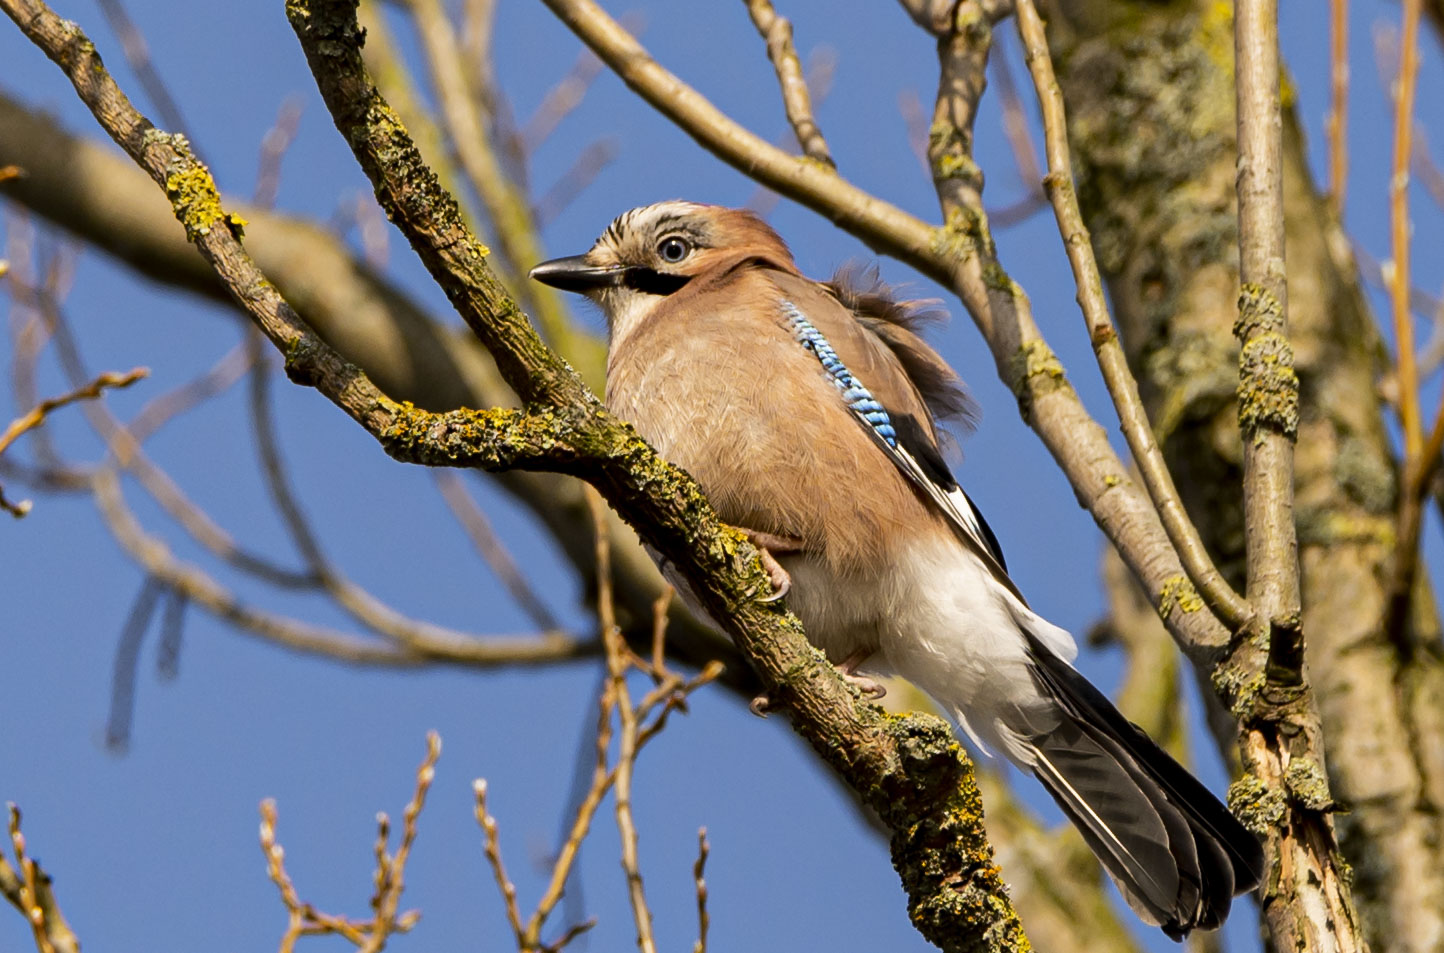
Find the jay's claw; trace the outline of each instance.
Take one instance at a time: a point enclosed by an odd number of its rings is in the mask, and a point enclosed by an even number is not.
[[[777,560],[774,554],[785,554],[801,552],[802,540],[761,531],[743,529],[747,538],[758,551],[759,558],[771,581],[773,592],[761,600],[766,603],[774,602],[786,596],[791,587],[791,577]]]
[[[783,598],[791,590],[791,577],[775,558],[767,548],[758,548],[761,563],[768,573],[773,589],[772,593],[760,601],[767,603],[774,602]]]
[[[853,653],[836,666],[843,679],[857,689],[866,699],[874,701],[883,698],[887,693],[886,687],[874,679],[857,673],[857,669],[871,657],[872,651],[864,649]]]

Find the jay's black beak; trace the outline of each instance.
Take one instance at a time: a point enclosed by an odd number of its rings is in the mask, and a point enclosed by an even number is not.
[[[618,265],[598,267],[590,264],[584,256],[570,256],[546,261],[535,266],[529,273],[529,277],[562,290],[582,293],[602,287],[613,287],[621,284],[626,280],[627,269]]]

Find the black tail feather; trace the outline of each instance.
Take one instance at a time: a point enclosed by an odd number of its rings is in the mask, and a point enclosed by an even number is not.
[[[1038,756],[1035,773],[1079,830],[1136,912],[1178,940],[1194,928],[1217,928],[1228,913],[1233,895],[1254,889],[1264,872],[1261,845],[1208,789],[1125,717],[1081,675],[1030,634],[1035,679],[1044,692],[1057,702],[1063,716],[1058,726],[1030,741]]]

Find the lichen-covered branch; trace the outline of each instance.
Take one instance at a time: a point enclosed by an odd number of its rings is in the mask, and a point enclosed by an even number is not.
[[[1213,563],[1194,524],[1187,515],[1157,443],[1107,305],[1090,238],[1079,209],[1072,178],[1063,99],[1055,78],[1042,22],[1032,0],[1016,0],[1016,18],[1027,61],[1042,109],[1049,172],[1043,182],[1055,211],[1073,273],[1079,301],[1097,359],[1135,463],[1162,522],[1192,582],[1221,620],[1235,631],[1246,626],[1254,610],[1230,585]]]
[[[1351,248],[1325,198],[1313,186],[1289,87],[1285,85],[1282,168],[1287,243],[1288,329],[1301,391],[1294,474],[1308,674],[1323,720],[1326,761],[1290,758],[1294,776],[1281,792],[1259,788],[1252,804],[1277,812],[1319,800],[1309,778],[1326,768],[1330,791],[1351,809],[1335,818],[1367,937],[1374,950],[1431,951],[1444,927],[1444,862],[1439,779],[1444,777],[1444,728],[1437,713],[1444,690],[1436,610],[1426,585],[1416,587],[1406,629],[1393,638],[1384,628],[1384,594],[1395,537],[1396,472],[1377,381],[1386,371],[1380,339],[1363,297]],[[1236,587],[1244,585],[1237,347],[1229,332],[1239,316],[1235,177],[1237,170],[1232,18],[1228,7],[1205,0],[1162,8],[1097,0],[1046,3],[1050,45],[1065,98],[1080,199],[1128,356],[1181,493],[1215,560]],[[1214,677],[1256,700],[1263,690],[1265,650],[1261,643],[1222,666]]]
[[[768,589],[767,577],[742,535],[721,525],[689,477],[662,461],[626,426],[608,415],[572,370],[548,350],[485,267],[485,251],[460,221],[454,203],[438,187],[400,125],[364,75],[354,3],[289,3],[288,10],[327,103],[382,202],[530,410],[425,412],[389,399],[356,367],[345,362],[305,326],[246,255],[238,239],[243,222],[223,208],[210,177],[182,141],[157,131],[130,106],[79,29],[55,16],[40,0],[0,0],[0,7],[62,68],[108,134],[163,188],[189,236],[269,339],[285,354],[288,376],[321,392],[371,433],[397,459],[434,465],[544,468],[584,476],[667,558],[683,571],[706,609],[724,623],[775,699],[789,707],[796,727],[893,830],[893,855],[907,891],[913,922],[931,941],[948,950],[1019,950],[1027,947],[987,844],[970,766],[943,721],[927,717],[888,718],[860,701],[782,609],[755,597]]]

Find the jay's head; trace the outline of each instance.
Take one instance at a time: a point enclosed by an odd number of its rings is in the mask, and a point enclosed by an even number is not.
[[[794,273],[796,269],[789,251],[776,233],[751,212],[676,200],[633,209],[614,219],[586,254],[545,261],[531,270],[530,277],[560,289],[582,293],[601,306],[615,335],[622,325],[640,320],[664,299],[702,281],[751,262]]]

